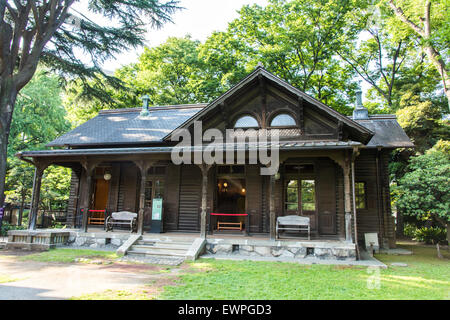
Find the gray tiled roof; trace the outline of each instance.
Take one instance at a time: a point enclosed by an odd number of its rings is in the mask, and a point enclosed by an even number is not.
[[[132,144],[136,144],[161,142],[162,138],[171,132],[181,124],[201,110],[207,104],[199,104],[195,105],[183,105],[177,106],[155,107],[150,108],[150,116],[140,116],[141,109],[124,109],[101,111],[99,115],[77,127],[73,130],[59,137],[46,145],[50,147],[63,146],[74,146]]]
[[[375,134],[372,138],[367,145],[367,147],[376,147],[380,146],[386,148],[405,148],[414,147],[414,145],[399,124],[396,119],[396,115],[371,115],[369,120],[356,120],[359,124],[374,132]]]

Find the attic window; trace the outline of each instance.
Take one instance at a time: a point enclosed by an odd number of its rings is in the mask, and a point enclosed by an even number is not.
[[[234,128],[255,128],[259,127],[258,122],[254,117],[250,116],[243,116],[236,121]]]
[[[293,117],[287,114],[279,114],[272,119],[270,126],[273,127],[285,127],[296,126],[296,122]]]

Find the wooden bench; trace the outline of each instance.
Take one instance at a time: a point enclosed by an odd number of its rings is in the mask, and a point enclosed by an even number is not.
[[[242,231],[243,229],[243,223],[242,221],[238,222],[233,222],[217,221],[217,230],[237,230]],[[248,214],[242,213],[210,213],[211,216],[220,216],[225,217],[236,216],[238,217],[243,216],[247,218],[248,220]]]
[[[242,229],[243,223],[241,222],[236,223],[230,222],[222,222],[218,221],[217,224],[217,230],[237,230],[242,231]],[[237,227],[238,226],[240,227]]]
[[[130,232],[136,231],[137,227],[137,213],[134,213],[126,211],[122,211],[120,212],[115,212],[110,215],[112,216],[107,217],[105,224],[106,230],[107,231],[113,231],[114,227],[124,226],[128,226],[130,228]]]
[[[285,216],[279,217],[277,218],[276,227],[276,239],[279,239],[279,231],[287,230],[292,231],[300,231],[298,232],[307,231],[308,233],[308,240],[310,240],[310,218],[308,217],[293,215],[289,215],[291,216]]]
[[[104,225],[105,222],[106,210],[88,210],[88,224],[91,225]]]

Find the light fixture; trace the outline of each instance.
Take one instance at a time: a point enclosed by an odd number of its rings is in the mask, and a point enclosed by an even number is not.
[[[243,192],[241,193],[243,193],[247,192],[246,191],[245,187],[244,189],[243,187],[241,191]]]
[[[228,186],[227,182],[224,182],[223,184],[224,188],[227,188]]]
[[[110,180],[112,176],[110,172],[109,171],[105,171],[104,178],[104,180],[108,181]]]
[[[274,179],[277,180],[281,179],[280,178],[280,173],[278,172],[274,175]]]

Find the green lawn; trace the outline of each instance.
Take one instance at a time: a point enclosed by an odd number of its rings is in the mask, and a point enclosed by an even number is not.
[[[158,299],[450,299],[450,254],[445,251],[446,259],[440,260],[436,258],[436,252],[434,248],[413,246],[403,248],[412,249],[415,255],[407,256],[377,255],[377,258],[387,264],[390,268],[376,270],[363,267],[328,266],[320,265],[301,265],[290,263],[235,261],[204,259],[189,263],[191,268],[203,271],[183,274],[178,278],[176,286],[166,286]],[[406,262],[409,267],[391,267],[392,262]]]
[[[415,245],[402,245],[401,247],[414,251],[412,256],[377,255],[376,257],[387,265],[389,269],[377,269],[362,267],[315,265],[303,265],[292,263],[239,261],[206,259],[201,259],[194,262],[185,262],[183,266],[168,268],[178,272],[169,272],[163,269],[155,271],[160,275],[158,284],[150,283],[133,291],[125,290],[111,290],[73,298],[78,299],[218,299],[358,299],[450,299],[450,252],[442,249],[445,259],[437,259],[435,248]],[[114,252],[73,249],[57,249],[46,252],[19,257],[23,260],[29,260],[45,262],[74,262],[76,258],[95,259],[113,261],[118,258]],[[394,262],[408,263],[408,267],[395,267],[390,265]],[[12,280],[0,277],[0,282]]]
[[[77,258],[109,260],[113,260],[119,257],[117,255],[115,252],[86,249],[68,249],[59,248],[39,253],[32,254],[20,257],[20,260],[25,261],[50,262],[57,262],[70,263],[74,262]]]

